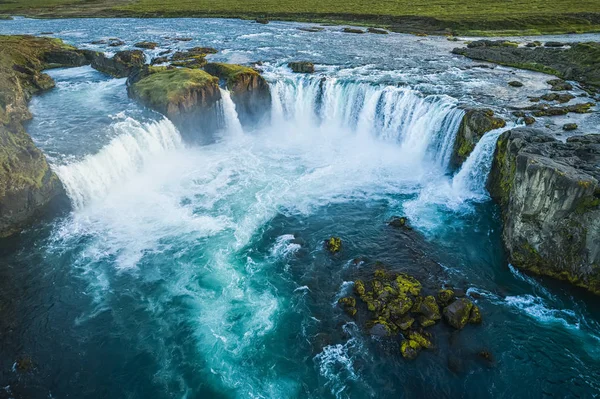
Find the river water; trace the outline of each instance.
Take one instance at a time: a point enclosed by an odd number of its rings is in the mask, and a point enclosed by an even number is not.
[[[161,47],[147,52],[149,58],[164,50],[208,45],[221,50],[211,60],[241,63],[261,61],[273,95],[271,122],[252,130],[241,125],[227,91],[221,100],[222,125],[211,145],[189,145],[169,121],[127,99],[124,79],[112,79],[88,67],[48,71],[57,83],[56,88],[31,100],[33,119],[26,127],[63,182],[74,209],[0,244],[0,398],[293,398],[596,397],[600,395],[600,311],[598,299],[553,280],[529,276],[508,265],[502,249],[499,212],[484,188],[498,131],[487,133],[459,172],[447,168],[453,142],[465,106],[487,106],[509,119],[511,106],[528,104],[527,95],[545,94],[547,75],[499,67],[492,70],[449,53],[455,42],[407,35],[349,35],[332,26],[319,33],[301,32],[297,23],[256,24],[239,20],[175,19],[27,20],[0,21],[0,34],[50,32],[76,46],[114,52],[115,48],[89,42],[118,36],[128,47],[140,40],[158,41]],[[372,338],[336,305],[337,299],[351,291],[353,280],[371,275],[378,260],[391,270],[405,271],[435,286],[448,285],[475,294],[485,322],[456,333],[441,323],[433,328],[435,347],[409,362],[400,356],[398,341]],[[284,64],[302,58],[317,63],[316,75],[293,75]],[[322,241],[333,235],[343,238],[343,251],[333,257],[324,250]],[[407,215],[414,229],[408,233],[386,226],[393,215]],[[577,117],[577,122],[590,133],[599,129],[597,113]],[[599,40],[600,35],[573,36],[556,37],[561,40]],[[526,83],[526,91],[510,88],[505,82],[517,79]],[[494,356],[491,362],[476,355],[484,349]],[[557,118],[546,123],[563,126]]]

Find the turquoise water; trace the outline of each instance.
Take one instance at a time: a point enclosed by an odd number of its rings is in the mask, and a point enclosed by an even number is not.
[[[226,91],[221,105],[222,127],[205,147],[187,144],[168,120],[128,100],[124,80],[110,79],[88,67],[50,71],[58,87],[31,101],[34,118],[27,128],[65,185],[74,209],[0,244],[0,387],[0,398],[283,398],[597,397],[600,393],[600,312],[596,298],[552,280],[527,276],[506,263],[501,244],[499,211],[485,193],[484,184],[498,130],[487,134],[461,170],[453,174],[446,165],[464,104],[489,105],[505,116],[516,95],[507,89],[493,89],[514,76],[510,69],[486,70],[448,54],[448,44],[441,39],[424,40],[406,35],[343,35],[330,29],[318,34],[297,31],[298,24],[272,23],[266,26],[233,20],[0,20],[0,33],[38,33],[47,30],[81,47],[98,38],[118,36],[129,44],[144,39],[161,41],[161,48],[209,45],[222,50],[213,59],[236,62],[262,61],[273,95],[272,122],[252,131],[241,126]],[[455,332],[442,324],[432,327],[435,347],[409,362],[400,357],[398,341],[372,338],[361,328],[366,320],[349,318],[336,304],[337,299],[351,291],[353,280],[371,275],[378,260],[395,271],[405,271],[421,279],[428,290],[445,284],[471,293],[482,310],[484,324]],[[284,63],[300,57],[318,61],[316,77],[292,75]],[[385,223],[394,215],[407,215],[415,229],[409,232],[392,229]],[[343,251],[333,257],[323,249],[323,240],[334,234],[343,238]],[[542,92],[545,75],[515,72]],[[34,365],[24,372],[17,370],[16,361],[29,357]],[[192,36],[193,42],[173,42],[165,36]],[[483,349],[493,354],[491,363],[476,355]]]

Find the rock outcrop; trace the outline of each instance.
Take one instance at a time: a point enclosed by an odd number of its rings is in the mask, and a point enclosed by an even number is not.
[[[463,55],[476,60],[482,60],[523,69],[527,69],[547,73],[565,79],[578,81],[596,89],[600,87],[600,47],[600,43],[593,42],[585,43],[573,43],[570,48],[542,47],[517,47],[504,44],[508,42],[483,40],[470,43],[467,48],[454,48],[453,53]]]
[[[111,58],[106,57],[104,53],[86,50],[83,53],[93,68],[97,70],[117,78],[127,77],[137,69],[141,68],[145,63],[145,54],[140,50],[133,50],[119,51]]]
[[[36,218],[41,216],[54,204],[66,199],[63,187],[58,178],[50,168],[44,155],[34,144],[31,138],[25,131],[23,123],[32,117],[26,104],[33,94],[54,87],[54,81],[41,70],[55,66],[78,66],[86,63],[85,58],[74,48],[65,44],[60,39],[43,38],[28,36],[0,36],[0,236],[4,237],[18,232]]]
[[[130,96],[150,108],[167,116],[190,141],[205,142],[209,140],[208,134],[213,133],[217,128],[218,119],[216,104],[221,98],[218,79],[199,69],[164,67],[145,67],[141,71],[132,75],[128,82],[128,92]]]
[[[269,117],[271,105],[271,96],[269,86],[265,79],[254,69],[239,65],[219,63],[209,63],[204,68],[206,72],[223,80],[231,93],[231,97],[236,106],[236,110],[240,121],[244,126],[256,126]]]
[[[293,72],[298,73],[313,73],[315,72],[315,68],[313,63],[311,62],[303,61],[300,61],[296,62],[292,62],[288,63],[288,66]]]
[[[480,324],[482,320],[480,308],[467,298],[456,298],[455,292],[449,289],[440,290],[437,297],[424,293],[425,289],[417,279],[405,273],[394,273],[381,269],[376,269],[371,281],[355,280],[354,285],[354,293],[364,305],[359,307],[360,303],[353,297],[346,297],[339,299],[338,304],[349,316],[362,318],[365,313],[369,317],[366,326],[370,334],[379,337],[402,337],[401,352],[402,356],[408,359],[414,359],[422,349],[428,349],[432,347],[431,334],[425,330],[434,325],[442,319],[442,314],[449,325],[456,329],[462,329],[468,324]]]
[[[565,280],[600,295],[600,169],[600,135],[591,135],[571,137],[564,143],[546,135],[543,131],[527,128],[517,128],[502,134],[498,141],[487,186],[491,195],[501,206],[504,224],[503,239],[511,264],[532,272]]]
[[[492,130],[506,126],[506,122],[502,119],[494,116],[494,112],[490,109],[471,109],[466,112],[461,122],[454,144],[452,156],[450,161],[451,167],[455,169],[459,168],[473,150],[478,142],[484,134]]]

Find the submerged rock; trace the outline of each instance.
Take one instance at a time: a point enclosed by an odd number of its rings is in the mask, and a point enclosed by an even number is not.
[[[294,72],[297,73],[313,73],[315,72],[315,68],[313,62],[302,61],[300,62],[292,62],[288,63],[288,67]]]
[[[572,90],[573,86],[569,83],[561,79],[551,79],[553,80],[548,80],[547,83],[552,86],[551,89],[553,91],[563,91]]]
[[[486,132],[506,126],[506,122],[501,118],[496,117],[491,109],[471,109],[466,112],[460,125],[454,144],[453,151],[450,163],[453,168],[458,169],[468,157],[475,147],[477,143]]]
[[[259,18],[255,19],[255,22],[261,24],[268,24],[269,22],[269,20],[265,18]]]
[[[119,47],[124,45],[125,43],[125,42],[119,39],[115,38],[110,38],[108,41],[108,46],[111,47]]]
[[[106,57],[104,53],[92,51],[85,51],[84,53],[86,57],[90,62],[92,67],[97,70],[118,78],[128,77],[133,72],[137,69],[140,69],[145,64],[145,54],[140,50],[128,50],[124,51],[119,51],[111,58]]]
[[[165,115],[192,141],[204,140],[203,133],[212,133],[216,130],[217,117],[216,104],[221,98],[217,79],[204,71],[196,69],[157,67],[147,67],[145,73],[135,79],[130,80],[128,90],[130,96],[148,107]]]
[[[338,237],[330,237],[325,243],[325,245],[328,251],[332,253],[336,253],[340,251],[341,251],[342,245],[342,240]]]
[[[208,73],[223,80],[231,93],[231,97],[236,106],[236,110],[240,121],[244,126],[254,126],[260,124],[269,117],[271,106],[271,96],[269,86],[265,79],[254,69],[240,65],[220,63],[209,63],[204,68]]]
[[[488,189],[493,198],[500,203],[504,222],[503,239],[511,264],[533,272],[558,278],[600,294],[600,171],[597,166],[600,162],[600,135],[591,135],[571,137],[564,144],[542,131],[528,128],[517,128],[501,135],[496,146],[491,172],[487,184]]]
[[[401,228],[410,229],[410,227],[408,223],[408,219],[409,218],[405,217],[394,216],[388,223],[389,226],[396,228]]]
[[[320,32],[324,30],[324,28],[320,27],[299,27],[298,30],[315,33],[318,32]]]

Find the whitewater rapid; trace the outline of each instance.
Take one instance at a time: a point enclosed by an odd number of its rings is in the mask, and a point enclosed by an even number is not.
[[[448,172],[448,160],[463,113],[454,99],[446,96],[425,96],[410,89],[343,80],[285,75],[272,83],[272,122],[258,131],[244,132],[228,92],[222,91],[221,109],[224,129],[216,143],[204,146],[187,146],[171,121],[140,122],[130,117],[111,123],[116,136],[98,152],[69,163],[54,166],[74,206],[74,213],[59,227],[57,241],[61,247],[73,246],[85,236],[85,247],[76,258],[74,267],[83,271],[97,306],[77,319],[83,324],[111,307],[113,270],[163,282],[162,295],[152,299],[143,312],[158,323],[157,328],[168,331],[169,324],[181,323],[182,315],[168,306],[177,297],[187,297],[184,320],[191,320],[197,345],[215,380],[246,397],[287,397],[302,389],[298,382],[243,363],[245,359],[270,357],[258,344],[273,334],[285,313],[286,300],[280,297],[265,277],[274,263],[301,249],[291,233],[283,234],[265,259],[239,255],[264,226],[277,215],[307,216],[326,206],[360,201],[396,203],[398,195],[408,195],[427,207],[411,214],[410,202],[405,210],[418,226],[430,218],[431,204],[418,198],[435,184],[453,185],[472,192],[464,201],[480,198],[498,131],[485,136],[454,179]],[[362,356],[359,333],[346,343],[326,346],[314,359],[333,395],[342,397],[346,384],[359,378],[351,357]],[[152,342],[164,363],[164,378],[174,379],[177,359],[170,354],[162,337]],[[308,291],[299,287],[295,295],[302,299]]]

